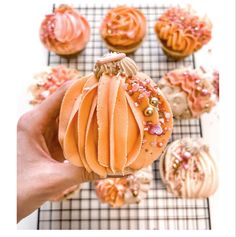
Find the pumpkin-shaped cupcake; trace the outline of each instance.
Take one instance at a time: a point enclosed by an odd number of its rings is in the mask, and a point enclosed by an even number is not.
[[[120,6],[110,10],[108,12],[103,20],[100,31],[103,39],[106,45],[109,50],[118,52],[129,53],[136,51],[140,46],[145,36],[146,32],[147,25],[145,16],[139,9],[131,7],[125,6]]]
[[[213,194],[216,190],[218,186],[218,174],[215,162],[208,146],[201,138],[182,138],[171,143],[167,148],[163,154],[160,159],[160,172],[163,183],[166,185],[167,191],[171,192],[174,196],[178,197],[187,198],[206,198]]]
[[[153,81],[145,74],[139,71],[135,62],[124,54],[111,53],[96,61],[94,72],[77,80],[68,90],[65,95],[61,107],[59,121],[59,141],[63,150],[65,158],[75,165],[81,167],[85,167],[88,172],[94,172],[102,177],[113,176],[118,176],[128,174],[147,166],[153,163],[160,155],[167,143],[171,135],[173,119],[171,110],[169,105],[162,93]]]
[[[40,30],[40,38],[42,43],[48,50],[60,55],[69,56],[74,55],[78,53],[84,49],[89,39],[90,35],[90,28],[89,24],[85,18],[75,9],[67,5],[61,5],[55,9],[53,13],[46,16],[41,25]]]
[[[207,17],[200,17],[190,8],[184,8],[174,7],[165,11],[157,20],[155,27],[155,31],[160,42],[163,50],[167,55],[174,59],[179,60],[184,58],[188,56],[202,48],[202,46],[206,44],[210,41],[211,37],[212,25],[210,21]]]

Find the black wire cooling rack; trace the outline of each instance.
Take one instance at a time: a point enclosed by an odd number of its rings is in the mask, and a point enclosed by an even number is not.
[[[211,229],[209,199],[184,199],[176,198],[167,192],[161,181],[158,166],[158,160],[152,166],[154,179],[147,198],[139,204],[134,204],[120,208],[109,208],[107,204],[102,204],[97,200],[95,192],[91,183],[84,183],[79,193],[72,198],[61,202],[47,202],[38,210],[38,229]],[[154,25],[157,18],[168,6],[138,6],[134,6],[141,9],[147,18],[148,22],[148,33],[141,47],[135,53],[130,55],[138,65],[141,70],[149,75],[154,81],[158,81],[165,72],[183,66],[190,66],[195,67],[195,61],[193,55],[184,60],[179,62],[172,61],[165,56],[157,41],[154,31]],[[48,65],[53,66],[61,64],[71,68],[78,68],[83,75],[91,72],[95,61],[99,57],[108,52],[100,38],[99,29],[102,19],[111,6],[79,6],[77,9],[86,17],[90,24],[91,28],[91,38],[86,48],[78,57],[69,59],[63,58],[52,53],[48,53]],[[178,139],[185,136],[196,137],[202,136],[201,121],[193,119],[189,120],[174,121],[174,128],[171,140]]]

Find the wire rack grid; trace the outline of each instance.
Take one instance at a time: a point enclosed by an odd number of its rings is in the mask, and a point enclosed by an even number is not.
[[[211,229],[209,199],[184,199],[176,198],[167,192],[161,181],[158,166],[158,161],[153,163],[152,168],[154,179],[147,198],[139,204],[134,204],[120,208],[109,208],[109,206],[98,201],[92,183],[87,183],[83,184],[81,190],[71,199],[60,202],[47,202],[38,210],[38,229]],[[136,6],[141,9],[147,18],[148,26],[148,30],[147,35],[141,47],[133,54],[129,55],[138,65],[141,70],[149,75],[154,81],[158,81],[164,73],[175,68],[185,66],[190,66],[195,67],[195,61],[193,55],[184,60],[179,62],[172,61],[165,56],[157,41],[154,31],[154,25],[157,18],[168,6]],[[99,30],[101,21],[108,10],[111,6],[80,6],[76,8],[87,18],[91,27],[91,38],[85,50],[80,53],[78,57],[67,59],[49,52],[48,57],[48,65],[53,66],[61,64],[71,68],[77,68],[84,75],[91,72],[96,59],[108,52],[100,37]],[[185,136],[196,137],[202,136],[201,121],[193,119],[189,120],[174,121],[174,128],[171,141]]]

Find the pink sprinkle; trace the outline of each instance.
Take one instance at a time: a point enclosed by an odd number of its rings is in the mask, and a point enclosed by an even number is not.
[[[150,145],[154,147],[158,144],[155,142],[150,142]]]
[[[141,94],[138,96],[138,99],[142,99],[144,96],[145,95]]]
[[[136,83],[135,82],[132,86],[132,91],[134,92],[138,91],[139,87],[140,86]]]
[[[133,91],[131,90],[129,90],[128,93],[129,95],[133,95]]]
[[[149,91],[145,91],[144,94],[145,95],[149,98],[151,96],[151,92]]]
[[[183,155],[184,158],[189,159],[191,157],[191,153],[187,151],[185,151]]]
[[[186,163],[184,163],[183,166],[183,168],[187,170],[189,167],[190,166]]]
[[[208,95],[209,93],[207,89],[202,89],[201,94],[204,96]]]
[[[148,132],[152,135],[161,135],[163,132],[162,127],[159,125],[150,125],[148,129]]]
[[[150,79],[146,78],[145,81],[147,84],[150,84]]]

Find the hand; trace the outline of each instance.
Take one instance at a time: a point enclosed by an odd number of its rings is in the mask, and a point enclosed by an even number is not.
[[[19,221],[41,206],[46,201],[51,200],[55,200],[55,197],[60,197],[63,192],[67,189],[70,190],[71,187],[90,180],[98,179],[99,177],[93,173],[86,172],[85,168],[76,167],[69,163],[64,163],[64,158],[62,150],[58,141],[58,117],[62,100],[67,88],[70,86],[71,82],[66,83],[39,105],[36,106],[32,111],[28,112],[21,117],[18,122],[17,133],[17,221]]]

